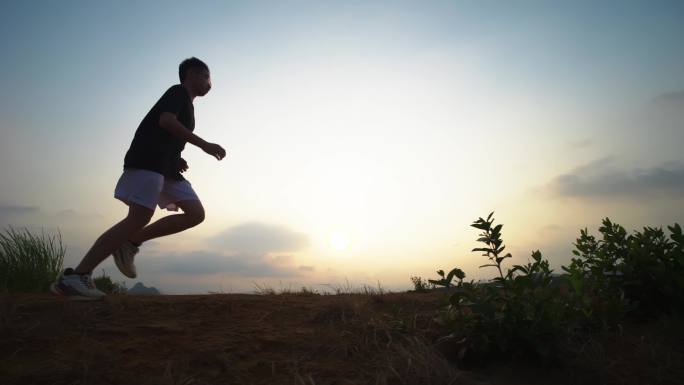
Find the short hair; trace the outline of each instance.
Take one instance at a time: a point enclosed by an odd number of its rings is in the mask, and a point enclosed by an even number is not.
[[[179,76],[181,84],[185,79],[189,70],[205,70],[210,71],[207,65],[199,59],[195,57],[191,57],[186,59],[180,63],[179,68]]]

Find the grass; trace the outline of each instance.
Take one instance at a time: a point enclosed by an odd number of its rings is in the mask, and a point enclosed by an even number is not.
[[[125,281],[117,282],[113,282],[110,276],[107,276],[105,271],[106,270],[102,269],[102,275],[93,279],[96,287],[107,294],[127,294],[127,289]]]
[[[303,285],[299,291],[292,289],[291,285],[286,288],[282,288],[278,291],[267,285],[261,285],[255,282],[254,283],[255,289],[252,293],[262,295],[277,295],[281,294],[300,295],[349,295],[353,294],[366,295],[381,295],[389,292],[383,288],[379,281],[377,288],[365,284],[359,288],[355,288],[349,283],[348,279],[345,279],[346,285],[322,284],[320,285],[329,287],[331,291],[326,290],[320,291],[316,289],[304,286]]]
[[[10,227],[0,234],[0,292],[6,293],[11,292],[44,292],[48,290],[50,284],[54,281],[61,270],[66,249],[62,243],[61,233],[54,235],[48,234],[43,230],[40,235],[34,235],[26,228],[19,230]]]

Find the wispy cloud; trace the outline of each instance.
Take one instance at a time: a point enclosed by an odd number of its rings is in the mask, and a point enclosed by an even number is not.
[[[286,227],[258,222],[247,222],[227,229],[210,238],[205,242],[207,249],[185,252],[167,252],[156,248],[152,249],[146,258],[141,258],[139,262],[140,270],[147,270],[151,272],[196,275],[206,275],[219,273],[244,277],[295,277],[302,276],[314,270],[313,266],[297,265],[294,257],[287,253],[299,251],[308,245],[308,239],[306,235],[291,230]]]
[[[56,218],[61,221],[82,221],[84,222],[103,219],[102,215],[98,213],[88,213],[79,211],[72,209],[63,209],[55,213]]]
[[[625,171],[613,167],[613,157],[609,156],[591,162],[564,174],[559,175],[550,182],[548,186],[553,195],[567,197],[624,197],[636,199],[642,199],[660,197],[680,198],[684,196],[684,162],[667,162],[655,167],[645,169],[637,168],[630,171]]]
[[[64,209],[56,211],[49,211],[41,209],[37,206],[0,204],[0,222],[5,222],[2,220],[21,221],[33,217],[40,217],[34,220],[45,225],[62,226],[66,224],[82,224],[85,226],[90,226],[92,221],[98,221],[104,219],[103,214],[84,212],[72,209]]]
[[[586,138],[581,140],[568,142],[568,145],[573,148],[582,148],[589,147],[592,143],[591,139]]]
[[[256,222],[248,222],[230,228],[209,239],[209,243],[213,246],[219,247],[223,252],[259,255],[276,252],[292,252],[300,250],[308,245],[308,237],[304,234],[293,231],[286,227],[282,226]]]
[[[14,205],[6,204],[0,204],[0,216],[11,216],[37,212],[40,207],[34,206]]]
[[[38,206],[33,206],[5,204],[0,203],[0,228],[4,228],[8,226],[19,226],[35,228],[36,226],[29,224],[30,220],[27,220],[40,211]]]
[[[663,104],[672,105],[672,104],[683,105],[684,103],[684,90],[675,92],[664,93],[656,97],[654,101],[659,104]]]
[[[233,254],[229,255],[216,252],[200,250],[186,253],[161,253],[153,257],[140,258],[136,263],[140,270],[146,270],[152,272],[198,275],[222,273],[232,275],[246,277],[287,277],[300,276],[302,271],[308,270],[297,267],[283,261],[290,261],[290,257],[269,257],[265,255]]]
[[[550,235],[558,233],[561,228],[563,228],[559,225],[555,224],[549,224],[542,227],[538,230],[538,234],[543,237],[546,237]]]

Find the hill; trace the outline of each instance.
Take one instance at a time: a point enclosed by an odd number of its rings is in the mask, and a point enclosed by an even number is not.
[[[127,294],[131,294],[138,295],[136,294],[151,295],[158,295],[161,293],[154,287],[147,287],[141,282],[137,282],[133,287],[127,290]]]

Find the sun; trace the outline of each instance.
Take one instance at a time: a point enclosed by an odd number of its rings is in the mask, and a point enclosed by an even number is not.
[[[346,249],[349,243],[348,239],[344,233],[338,232],[333,232],[330,237],[330,244],[334,250],[340,251]]]

